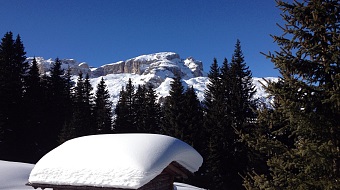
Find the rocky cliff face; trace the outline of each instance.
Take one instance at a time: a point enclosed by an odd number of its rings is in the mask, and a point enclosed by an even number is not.
[[[77,62],[76,60],[72,59],[61,59],[62,64],[61,68],[62,67],[66,72],[69,68],[72,75],[78,75],[80,71],[81,72],[85,74],[87,74],[87,73],[91,75],[91,70],[89,66],[86,62]],[[42,74],[48,73],[53,63],[55,63],[55,60],[49,59],[46,60],[42,57],[35,57],[36,60],[38,64],[39,72]],[[26,59],[30,64],[33,60],[33,57],[30,57]]]
[[[92,75],[93,77],[104,76],[110,74],[116,74],[127,73],[143,75],[154,74],[159,74],[160,72],[167,73],[171,78],[174,73],[179,73],[182,77],[187,78],[198,77],[204,75],[202,62],[198,61],[191,57],[186,59],[181,59],[179,55],[175,53],[169,52],[164,52],[162,53],[158,53],[147,55],[138,56],[138,57],[115,63],[104,65],[100,67],[93,70]]]

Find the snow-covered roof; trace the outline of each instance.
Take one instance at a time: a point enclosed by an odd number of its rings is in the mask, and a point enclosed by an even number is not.
[[[182,183],[176,182],[174,182],[174,190],[204,190],[203,188],[199,188],[194,186]]]
[[[107,187],[136,189],[146,184],[158,175],[171,163],[175,161],[191,172],[197,171],[204,160],[197,151],[187,144],[175,138],[163,135],[149,134],[108,134],[106,135],[95,135],[82,137],[70,140],[61,145],[47,154],[36,164],[31,173],[29,179],[29,183],[34,184],[75,185],[73,186],[94,186]]]

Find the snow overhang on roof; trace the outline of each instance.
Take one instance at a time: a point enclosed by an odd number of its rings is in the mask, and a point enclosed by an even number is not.
[[[146,184],[158,175],[173,162],[176,162],[192,173],[198,170],[204,160],[197,151],[187,144],[175,138],[167,136],[154,134],[108,134],[106,135],[97,135],[81,137],[67,141],[47,154],[36,164],[31,173],[29,179],[29,184],[44,184],[61,185],[86,186],[124,188],[136,189]]]

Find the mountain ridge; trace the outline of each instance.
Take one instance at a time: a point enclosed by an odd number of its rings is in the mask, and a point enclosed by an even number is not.
[[[122,61],[105,64],[99,67],[91,67],[88,63],[84,62],[78,62],[73,59],[59,59],[62,63],[62,68],[66,70],[69,68],[72,75],[77,75],[80,71],[85,74],[89,74],[91,78],[103,76],[110,74],[115,74],[128,73],[144,75],[152,73],[152,69],[160,70],[170,70],[173,72],[179,72],[183,78],[189,78],[201,76],[206,75],[203,71],[203,62],[196,60],[192,57],[188,57],[187,59],[182,59],[177,53],[171,52],[160,52],[157,53],[142,55]],[[38,64],[40,73],[42,74],[47,72],[54,61],[51,58],[46,60],[42,57],[35,57]],[[28,57],[27,61],[31,63],[34,57]]]
[[[185,88],[193,86],[200,101],[204,100],[204,91],[209,81],[206,74],[203,70],[203,63],[200,61],[192,57],[182,59],[179,54],[172,52],[160,52],[157,53],[142,55],[122,61],[105,64],[99,67],[91,67],[87,62],[78,62],[73,59],[61,59],[63,70],[71,69],[70,70],[73,80],[76,81],[77,75],[81,72],[84,74],[89,74],[91,83],[95,91],[97,85],[102,77],[104,78],[111,96],[111,99],[114,105],[118,102],[119,94],[121,90],[126,84],[130,77],[134,86],[150,83],[153,85],[159,98],[161,98],[169,95],[170,86],[172,79],[176,74],[180,74],[183,80],[183,85]],[[254,98],[258,98],[268,104],[272,100],[267,98],[267,94],[264,90],[261,83],[267,83],[262,78],[253,77],[253,83],[257,91]],[[42,57],[36,57],[40,73],[43,74],[48,74],[48,71],[54,62],[51,58],[46,60]],[[278,80],[274,77],[266,77],[267,80]],[[30,64],[34,57],[30,57],[26,59]]]

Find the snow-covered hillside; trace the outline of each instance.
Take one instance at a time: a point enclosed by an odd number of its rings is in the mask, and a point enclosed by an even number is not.
[[[107,64],[97,68],[91,67],[86,62],[78,62],[73,59],[62,59],[62,68],[66,70],[69,68],[71,70],[71,74],[75,75],[74,80],[80,71],[85,74],[89,74],[91,78],[91,82],[95,90],[96,87],[102,77],[103,77],[107,85],[111,95],[111,99],[114,106],[118,101],[119,93],[126,84],[130,77],[134,86],[151,83],[155,88],[158,98],[168,96],[169,94],[170,84],[175,73],[180,74],[183,79],[183,84],[185,88],[193,86],[197,94],[198,98],[202,101],[204,97],[204,91],[208,82],[207,74],[203,70],[203,63],[191,57],[183,59],[177,54],[172,52],[163,52],[146,55],[143,55],[123,61]],[[254,77],[254,84],[257,91],[254,98],[258,98],[265,103],[269,103],[272,99],[267,99],[267,95],[262,86],[261,82],[265,84],[263,79]],[[38,64],[41,73],[46,73],[54,62],[52,59],[45,59],[41,57],[36,57]],[[277,80],[277,78],[268,77],[267,80]],[[30,57],[27,61],[31,62],[34,58]]]
[[[114,105],[118,102],[119,94],[121,90],[127,83],[130,77],[132,81],[132,84],[136,86],[145,84],[151,80],[148,75],[128,74],[110,74],[103,77],[108,88]],[[195,78],[183,79],[183,85],[185,88],[193,86],[200,101],[204,100],[204,92],[206,87],[209,82],[208,77],[193,77]],[[267,98],[268,95],[263,88],[262,84],[266,84],[266,81],[260,78],[253,77],[253,83],[257,91],[253,98],[259,98],[263,103],[269,104],[272,100],[271,98]],[[158,98],[165,97],[169,95],[170,85],[173,80],[172,78],[165,78],[163,82],[159,86],[155,88]],[[99,78],[92,78],[91,81],[92,86],[96,87],[100,81],[101,77]],[[278,78],[268,77],[267,76],[266,80],[276,81]]]

